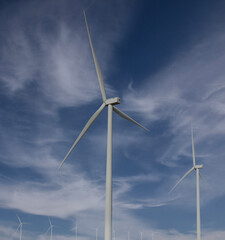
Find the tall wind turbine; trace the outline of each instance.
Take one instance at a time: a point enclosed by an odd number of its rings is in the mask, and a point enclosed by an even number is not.
[[[89,41],[94,62],[99,83],[103,102],[99,108],[92,116],[88,121],[84,127],[80,134],[66,155],[60,166],[61,167],[72,151],[80,140],[84,135],[89,128],[96,119],[106,106],[108,107],[108,119],[107,142],[107,151],[106,172],[106,177],[105,212],[105,240],[111,240],[112,236],[112,115],[113,111],[120,116],[144,129],[148,131],[149,130],[141,125],[124,113],[114,106],[120,103],[120,98],[118,97],[107,99],[105,91],[103,78],[101,72],[95,53],[90,34],[85,12],[84,11],[84,16],[88,35]]]
[[[201,240],[201,235],[200,218],[200,199],[199,182],[199,176],[204,180],[202,176],[198,170],[203,168],[203,165],[196,165],[195,157],[194,140],[193,133],[193,129],[191,128],[192,143],[192,147],[193,163],[193,167],[188,171],[185,174],[175,185],[170,191],[171,192],[175,189],[180,182],[194,170],[196,170],[196,209],[197,227],[197,240]]]

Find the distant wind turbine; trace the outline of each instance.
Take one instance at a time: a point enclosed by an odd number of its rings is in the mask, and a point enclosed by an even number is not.
[[[143,240],[143,232],[140,232],[140,234],[141,240]]]
[[[77,235],[78,229],[77,224],[76,222],[75,229],[75,234],[76,238],[75,239],[77,240]]]
[[[193,163],[193,167],[188,171],[185,174],[175,185],[170,191],[171,192],[175,189],[180,182],[194,170],[196,170],[196,206],[197,230],[197,240],[201,240],[201,235],[200,218],[200,199],[199,182],[199,176],[205,181],[202,175],[200,174],[199,169],[202,169],[203,167],[203,165],[196,165],[195,155],[194,140],[193,133],[193,129],[191,128],[192,143],[192,147]]]
[[[53,226],[49,217],[49,223],[50,225],[47,231],[47,233],[50,229],[50,240],[52,240],[53,234]]]
[[[19,216],[17,215],[16,215],[18,219],[19,223],[18,227],[16,231],[16,233],[19,229],[20,231],[20,240],[22,240],[22,235],[23,225],[26,224],[30,224],[28,223],[22,222]]]
[[[98,230],[100,229],[96,228],[96,240],[98,240]]]
[[[84,11],[84,15],[88,36],[90,45],[94,62],[99,83],[103,102],[99,108],[92,116],[88,121],[84,127],[80,134],[66,155],[60,166],[61,167],[70,154],[77,144],[87,131],[92,124],[107,105],[108,109],[108,119],[107,142],[107,151],[106,174],[106,178],[105,211],[105,240],[111,240],[112,236],[112,115],[113,111],[122,117],[131,122],[148,131],[150,131],[144,127],[131,118],[127,115],[114,106],[120,103],[120,98],[117,97],[108,99],[107,100],[106,96],[102,74],[97,60],[92,42],[86,17],[85,13]]]
[[[114,240],[116,240],[116,233],[114,228],[113,230]]]
[[[20,240],[22,240],[22,227],[24,223],[22,222],[18,215],[16,215],[18,219],[19,223],[18,227],[16,231],[20,230],[20,235],[19,233],[20,237]]]
[[[151,235],[151,239],[153,240],[153,238],[154,234],[152,230]]]

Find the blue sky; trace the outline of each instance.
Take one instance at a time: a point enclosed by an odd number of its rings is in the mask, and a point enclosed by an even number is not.
[[[130,1],[126,0],[44,1],[30,1],[0,1],[0,8],[0,149],[0,239],[18,239],[16,214],[25,222],[30,224],[24,225],[24,239],[48,240],[48,215],[54,226],[53,233],[56,240],[70,240],[75,239],[74,225],[78,225],[78,240],[86,240],[95,238],[95,229],[99,227],[99,239],[103,239],[104,231],[104,209],[107,115],[107,110],[103,111],[69,157],[61,170],[58,169],[63,158],[89,118],[101,104],[101,97],[82,12],[85,8],[95,50],[104,78],[107,97],[119,96],[121,100],[119,108],[137,121],[150,129],[149,133],[114,114],[113,123],[113,227],[116,233],[116,239],[127,239],[127,232],[130,231],[130,239],[140,239],[140,232],[143,232],[143,240],[151,239],[153,233],[156,240],[185,240],[196,239],[195,186],[195,173],[190,174],[173,193],[167,194],[174,185],[192,166],[191,134],[190,129],[192,124],[194,131],[196,162],[205,165],[201,172],[209,184],[200,181],[202,235],[204,240],[225,238],[224,222],[225,218],[225,190],[223,186],[225,173],[225,156],[223,143],[225,139],[225,64],[224,1]]]

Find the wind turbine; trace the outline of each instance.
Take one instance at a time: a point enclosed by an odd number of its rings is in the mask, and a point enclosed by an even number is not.
[[[113,230],[114,240],[116,240],[116,232],[114,228]]]
[[[175,189],[180,182],[194,170],[196,170],[196,209],[197,227],[197,240],[201,240],[201,235],[200,218],[200,199],[199,182],[199,176],[205,181],[199,171],[199,169],[202,169],[203,167],[203,165],[196,165],[195,155],[194,140],[193,133],[193,129],[191,128],[192,143],[192,147],[193,163],[193,167],[188,171],[185,174],[175,185],[170,191],[171,192]]]
[[[152,230],[151,235],[151,240],[153,240],[153,239],[154,234]]]
[[[127,236],[127,240],[130,240],[130,230],[128,228]]]
[[[18,215],[16,215],[18,219],[19,223],[19,225],[16,231],[18,231],[20,228],[20,240],[22,240],[22,227],[24,223],[22,223],[22,222]]]
[[[143,232],[140,232],[140,234],[141,240],[143,240]]]
[[[75,234],[76,238],[75,239],[77,240],[77,235],[78,229],[77,224],[76,222],[75,229]]]
[[[53,226],[49,217],[49,222],[50,226],[47,231],[47,233],[50,229],[50,240],[52,240],[52,235],[53,231],[51,230],[53,230]]]
[[[96,230],[96,240],[98,240],[98,229],[99,231],[98,227],[94,230]]]
[[[90,45],[93,58],[100,87],[103,103],[99,108],[92,116],[88,121],[65,157],[60,166],[61,167],[70,154],[77,144],[87,131],[92,124],[107,105],[108,109],[108,119],[107,142],[107,150],[106,173],[106,178],[105,211],[105,240],[111,240],[112,236],[112,115],[113,111],[125,119],[131,122],[148,131],[150,131],[124,113],[114,106],[120,103],[120,98],[118,97],[107,99],[106,96],[102,74],[95,53],[91,38],[87,21],[85,11],[84,13],[84,17]]]

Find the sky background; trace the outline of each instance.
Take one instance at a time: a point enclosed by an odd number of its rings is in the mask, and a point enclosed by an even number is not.
[[[195,172],[191,173],[171,194],[167,194],[175,184],[192,166],[191,124],[194,130],[196,162],[205,166],[201,171],[208,183],[200,182],[202,240],[223,240],[225,235],[225,189],[223,185],[225,178],[225,38],[224,21],[225,1],[144,0],[88,0],[6,1],[0,0],[0,187],[0,240],[19,239],[17,214],[27,224],[23,224],[23,239],[45,240],[50,238],[48,215],[53,223],[53,240],[75,240],[75,224],[78,228],[78,240],[95,239],[95,230],[99,229],[99,240],[103,239],[104,233],[105,182],[107,118],[106,108],[84,136],[60,170],[59,166],[67,152],[87,121],[102,103],[100,91],[89,44],[82,11],[85,9],[93,43],[105,83],[107,97],[121,97],[121,104],[117,107],[149,129],[149,133],[114,114],[113,119],[113,227],[116,239],[126,239],[129,231],[131,240],[138,240],[142,231],[143,240],[189,240],[196,239],[196,215]]]

